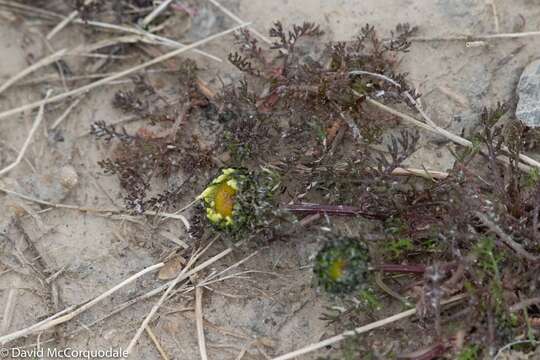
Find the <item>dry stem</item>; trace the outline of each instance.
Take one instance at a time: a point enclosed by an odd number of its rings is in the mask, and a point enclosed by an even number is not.
[[[226,255],[233,250],[228,249],[217,255],[190,271],[188,271],[194,264],[200,256],[204,254],[208,248],[212,245],[217,238],[216,238],[204,249],[195,253],[190,259],[187,264],[177,276],[175,279],[170,282],[165,292],[151,310],[145,319],[126,348],[128,355],[132,351],[145,328],[146,328],[151,320],[177,284],[181,281],[192,275],[195,270],[202,267],[203,265],[214,262]]]
[[[157,338],[149,326],[145,329],[149,337],[152,341],[156,347],[160,355],[163,360],[169,360],[169,358],[164,350],[161,345]]]
[[[57,61],[63,57],[66,53],[68,49],[62,49],[44,58],[28,67],[14,76],[3,83],[0,87],[0,94],[16,82],[36,70],[46,66]]]
[[[123,77],[169,59],[189,50],[195,48],[208,42],[233,32],[250,24],[243,24],[208,37],[179,49],[174,50],[159,57],[120,72],[76,89],[51,97],[51,98],[28,104],[0,113],[0,119],[23,112],[24,111],[36,108],[44,104],[57,102],[68,97],[84,93],[88,91],[106,84],[112,81]]]
[[[37,198],[26,195],[4,188],[0,186],[0,191],[13,196],[29,201],[42,205],[48,206],[52,208],[67,209],[91,213],[111,214],[127,215],[126,213],[118,209],[114,208],[105,208],[101,209],[99,208],[83,207],[75,205],[55,203],[38,199]],[[186,228],[189,230],[190,226],[189,222],[183,215],[176,213],[165,213],[153,211],[145,211],[142,215],[159,216],[174,219],[182,221]]]
[[[437,134],[441,135],[458,144],[465,147],[473,147],[472,142],[437,126],[432,126],[414,118],[413,117],[398,111],[371,98],[366,98],[367,102],[387,112],[399,117],[404,120],[416,126]],[[521,153],[518,158],[525,164],[540,169],[540,163],[537,161]],[[500,147],[505,151],[509,151],[506,146]],[[522,170],[528,171],[529,169],[522,167]]]
[[[145,274],[156,270],[164,266],[163,262],[149,267],[133,275],[127,279],[90,301],[78,307],[74,310],[67,309],[55,315],[50,318],[24,329],[0,337],[0,345],[4,345],[19,338],[24,337],[45,331],[63,323],[69,321],[111,295],[120,289],[134,281]],[[68,310],[70,311],[64,315],[64,313]]]
[[[202,307],[202,298],[203,288],[198,285],[195,289],[195,299],[196,303],[195,308],[196,323],[198,342],[201,358],[203,360],[208,360],[204,331]]]
[[[157,7],[143,19],[142,24],[143,27],[146,27],[160,14],[171,4],[172,0],[165,0]]]
[[[79,19],[75,19],[73,22],[77,24],[93,26],[98,28],[117,31],[136,34],[142,37],[142,41],[148,42],[152,44],[156,44],[176,48],[181,48],[186,46],[186,45],[177,41],[145,31],[140,29],[129,27],[97,21],[90,20],[86,21]],[[193,49],[193,53],[194,52],[218,62],[224,62],[221,58],[198,49]]]
[[[462,35],[442,37],[411,37],[409,40],[413,42],[419,42],[442,41],[462,41],[471,42],[485,40],[509,39],[513,39],[527,37],[540,36],[540,31],[533,31],[529,32],[505,33],[483,35]]]
[[[449,174],[446,172],[431,170],[424,169],[408,168],[404,168],[398,167],[392,171],[392,175],[401,176],[407,176],[411,175],[433,179],[443,179],[447,178]]]
[[[512,312],[517,312],[526,309],[531,306],[533,305],[540,304],[540,297],[534,297],[536,298],[531,298],[523,300],[517,303],[510,306],[509,311]]]
[[[8,292],[7,299],[4,310],[3,314],[2,321],[0,328],[0,334],[4,334],[8,331],[12,321],[14,313],[14,309],[16,304],[16,298],[18,290],[19,284],[17,277]]]
[[[46,37],[47,40],[51,40],[54,36],[64,28],[72,21],[76,18],[79,14],[77,10],[71,12],[70,15],[65,18],[47,34]]]
[[[335,336],[314,344],[312,344],[303,348],[274,358],[273,360],[285,360],[292,359],[311,352],[325,347],[344,340],[348,337],[358,335],[389,324],[411,316],[415,314],[418,311],[414,308],[394,315],[378,321],[347,331]],[[441,302],[441,305],[450,304],[461,300],[465,298],[466,294],[460,294]]]
[[[487,227],[499,237],[503,243],[504,243],[517,253],[520,256],[530,261],[535,262],[540,260],[540,256],[535,256],[530,253],[523,248],[522,245],[513,240],[511,236],[505,233],[497,224],[490,220],[487,216],[480,212],[476,210],[475,214],[479,219],[483,225]]]
[[[486,0],[486,2],[490,5],[494,21],[495,32],[498,34],[500,31],[500,27],[498,11],[496,3],[496,0]]]
[[[7,173],[17,166],[21,161],[25,155],[26,151],[32,140],[35,133],[42,121],[44,112],[44,107],[45,103],[40,105],[37,116],[31,129],[15,161],[9,165],[4,168],[0,170],[0,177]],[[50,89],[45,96],[45,102],[49,98],[51,91]]]
[[[52,125],[50,129],[53,130],[61,124],[68,116],[75,107],[82,101],[83,97],[82,97],[75,99],[61,115]]]
[[[91,327],[117,314],[138,302],[148,299],[168,289],[174,280],[164,284],[137,297],[127,301],[117,306],[108,314],[88,324],[85,324],[80,328],[71,332],[66,335],[70,338]],[[194,268],[186,274],[186,278],[204,269],[228,254],[233,250],[227,249],[217,255]],[[223,271],[222,272],[208,276],[208,278],[199,283],[199,286],[205,286],[219,281],[223,281],[232,277],[229,276],[217,278]],[[187,286],[185,283],[184,285],[170,294],[167,299],[168,299],[178,293],[186,294],[194,290],[194,286]],[[254,255],[253,254],[227,268],[231,269],[236,267]],[[55,337],[41,342],[41,344],[49,343],[55,340]],[[71,311],[72,307],[63,311],[61,314]],[[40,344],[33,344],[32,344],[24,347],[34,347]],[[56,314],[47,320],[60,316]]]

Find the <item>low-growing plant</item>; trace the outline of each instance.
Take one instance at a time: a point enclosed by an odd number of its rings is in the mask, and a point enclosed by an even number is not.
[[[325,240],[314,262],[315,283],[323,290],[358,302],[329,320],[338,326],[363,311],[374,312],[386,303],[369,290],[380,288],[386,302],[403,301],[403,289],[408,289],[422,320],[438,338],[437,355],[452,351],[445,340],[443,299],[455,293],[466,293],[470,300],[462,306],[470,317],[460,325],[467,345],[461,352],[452,354],[461,359],[481,358],[529,329],[511,306],[518,296],[534,298],[539,249],[540,188],[537,170],[525,171],[520,158],[532,135],[508,114],[508,104],[482,111],[477,131],[470,136],[473,147],[454,147],[455,162],[445,178],[433,179],[426,170],[426,177],[395,176],[419,146],[419,133],[404,130],[396,117],[370,105],[369,98],[388,104],[402,103],[416,113],[415,99],[419,96],[407,82],[406,74],[398,74],[396,55],[407,53],[415,28],[400,24],[387,40],[381,40],[373,27],[366,25],[352,42],[321,44],[322,30],[310,22],[287,29],[278,21],[269,33],[274,42],[270,49],[263,49],[247,29],[236,34],[238,49],[228,58],[244,75],[244,79],[225,85],[215,98],[206,98],[197,88],[195,66],[185,65],[182,107],[146,99],[157,95],[140,80],[132,91],[119,92],[114,102],[121,110],[136,114],[165,128],[165,134],[155,134],[146,126],[134,133],[100,122],[94,124],[92,131],[98,138],[119,144],[111,157],[99,163],[107,172],[117,174],[126,193],[126,206],[139,214],[149,207],[174,208],[186,190],[180,186],[149,195],[155,180],[166,182],[177,172],[188,172],[200,189],[201,211],[206,216],[207,231],[218,231],[230,239],[287,240],[316,218],[299,221],[293,215],[321,214],[329,224],[323,229],[309,229],[314,239],[321,235]],[[217,128],[216,143],[203,148],[198,140],[178,131],[177,119],[203,109],[199,114]],[[345,237],[333,223],[333,216],[352,216],[357,229]],[[368,275],[372,271],[403,273],[389,285]],[[215,177],[207,178],[209,168],[220,168]]]
[[[335,235],[329,235],[325,241],[326,243],[317,255],[315,259],[314,271],[318,284],[328,292],[336,294],[349,293],[355,290],[361,289],[367,285],[367,279],[369,255],[367,247],[358,239]]]

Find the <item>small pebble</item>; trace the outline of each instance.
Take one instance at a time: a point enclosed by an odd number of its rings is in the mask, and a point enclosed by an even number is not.
[[[540,59],[529,64],[524,70],[521,76],[517,89],[517,93],[519,100],[516,110],[516,117],[525,125],[529,127],[540,127]]]
[[[79,179],[78,175],[73,167],[68,165],[57,169],[39,174],[33,174],[24,178],[19,181],[19,191],[26,195],[32,196],[44,201],[54,202],[56,203],[61,201],[66,198],[71,191],[78,183]]]

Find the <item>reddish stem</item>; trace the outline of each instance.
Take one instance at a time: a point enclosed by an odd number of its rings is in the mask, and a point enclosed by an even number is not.
[[[390,264],[381,264],[379,265],[375,265],[375,270],[383,271],[383,272],[406,273],[411,273],[422,274],[426,271],[426,266],[424,265],[412,265]]]
[[[374,270],[383,271],[383,272],[406,273],[422,274],[427,270],[428,266],[420,264],[412,264],[408,265],[400,264],[379,264],[374,266]],[[439,269],[445,273],[449,272],[458,265],[454,262],[446,262],[448,263],[443,263],[439,265]]]
[[[398,355],[398,359],[403,360],[407,359],[410,360],[432,360],[438,358],[446,353],[449,348],[442,343],[438,343],[425,350],[405,355]]]
[[[342,205],[333,205],[311,204],[293,204],[291,205],[285,205],[282,209],[295,213],[312,214],[317,213],[340,216],[362,216],[367,218],[371,218],[378,219],[382,217],[378,214],[370,213],[366,212],[361,209],[357,207]]]

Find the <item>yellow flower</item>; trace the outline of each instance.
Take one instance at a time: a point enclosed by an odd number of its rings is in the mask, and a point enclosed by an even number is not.
[[[198,199],[204,200],[207,217],[212,223],[220,225],[231,225],[235,221],[233,220],[235,213],[235,198],[238,191],[238,183],[235,177],[239,175],[236,169],[228,168],[222,170],[222,173],[211,182],[209,186],[198,196]]]
[[[339,281],[343,276],[346,269],[346,262],[344,259],[338,258],[333,261],[330,266],[328,270],[328,275],[331,280],[335,281]]]

